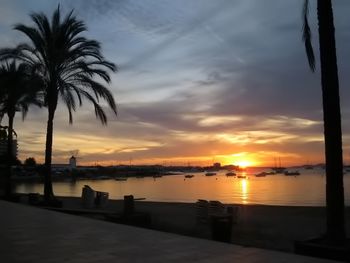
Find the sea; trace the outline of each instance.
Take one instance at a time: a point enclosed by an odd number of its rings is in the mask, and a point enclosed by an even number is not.
[[[238,172],[237,175],[247,176],[244,178],[239,178],[230,176],[226,176],[227,170],[217,171],[215,176],[206,176],[204,172],[192,173],[193,178],[185,178],[186,173],[181,174],[163,176],[158,178],[148,177],[137,178],[131,177],[124,181],[117,181],[113,179],[97,180],[82,180],[59,182],[53,182],[54,192],[56,196],[67,196],[80,197],[82,192],[83,185],[88,185],[95,190],[99,191],[108,192],[110,199],[122,199],[126,195],[132,195],[136,198],[143,198],[147,201],[172,202],[184,202],[189,203],[194,202],[199,199],[212,200],[217,200],[224,203],[247,204],[281,205],[294,206],[325,206],[325,191],[326,183],[325,170],[321,168],[315,168],[311,170],[299,168],[300,176],[286,176],[283,174],[268,175],[264,177],[256,177],[255,174],[269,169],[261,168],[248,168],[244,171]],[[15,191],[19,193],[43,193],[43,183],[17,183]],[[344,174],[345,203],[350,207],[350,174]]]

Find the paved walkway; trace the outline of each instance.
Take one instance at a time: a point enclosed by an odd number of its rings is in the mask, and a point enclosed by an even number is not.
[[[27,206],[0,201],[0,262],[4,263],[25,262],[62,262],[66,263],[72,262],[160,262],[258,262],[281,263],[285,262],[296,263],[303,262],[318,263],[335,261],[324,260],[280,252],[246,247],[199,239],[122,225],[54,212]]]

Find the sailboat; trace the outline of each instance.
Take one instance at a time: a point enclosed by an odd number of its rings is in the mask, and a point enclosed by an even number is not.
[[[281,166],[281,160],[279,156],[279,165],[277,168],[276,162],[276,158],[275,161],[275,167],[271,168],[276,174],[280,174],[285,172],[286,168]]]
[[[314,168],[313,165],[310,164],[309,160],[308,160],[306,165],[304,165],[304,169],[307,170],[312,170]]]

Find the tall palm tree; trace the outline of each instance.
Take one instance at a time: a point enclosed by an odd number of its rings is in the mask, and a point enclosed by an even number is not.
[[[34,23],[33,27],[28,26],[21,24],[16,25],[15,29],[25,34],[30,40],[30,44],[22,44],[14,49],[4,49],[0,51],[0,59],[6,59],[15,57],[31,64],[41,76],[45,83],[45,95],[48,112],[45,158],[45,165],[46,169],[44,191],[45,199],[48,201],[54,197],[51,179],[52,146],[53,134],[53,123],[59,96],[67,107],[69,114],[69,123],[73,123],[72,111],[76,111],[77,105],[81,106],[84,98],[93,104],[96,117],[100,119],[103,124],[107,124],[107,117],[102,106],[98,103],[100,98],[104,99],[115,114],[117,113],[114,99],[110,91],[100,81],[92,79],[96,76],[101,80],[109,84],[110,80],[108,70],[115,72],[116,68],[115,64],[107,61],[102,55],[100,45],[97,41],[87,39],[82,34],[86,29],[85,24],[74,16],[72,11],[62,19],[59,6],[54,12],[50,21],[43,13],[35,13],[31,14],[31,18]]]
[[[15,134],[13,127],[14,118],[17,111],[22,112],[22,118],[24,119],[28,111],[29,105],[34,104],[41,107],[40,94],[41,82],[32,71],[29,65],[24,63],[17,65],[15,61],[10,62],[12,63],[7,63],[0,65],[0,114],[6,114],[8,118],[7,137],[7,150],[6,159],[8,170],[7,169],[6,196],[11,196],[11,165],[15,164],[16,158],[13,149],[13,134]]]
[[[336,50],[335,33],[333,18],[332,0],[317,0],[317,7],[318,26],[319,36],[319,44],[323,108],[325,149],[326,169],[326,199],[327,221],[326,238],[333,243],[340,243],[344,242],[346,238],[344,206],[343,171],[342,144],[341,115],[340,107],[339,88]],[[303,38],[310,67],[313,72],[315,71],[315,58],[311,42],[311,32],[308,21],[308,9],[309,1],[305,0],[303,11],[303,19],[304,23],[303,30]]]

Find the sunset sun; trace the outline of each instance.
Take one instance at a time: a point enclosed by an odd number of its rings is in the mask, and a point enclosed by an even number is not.
[[[238,167],[245,168],[251,166],[252,166],[252,161],[246,160],[237,160],[239,161],[235,161],[234,164],[240,166]]]

